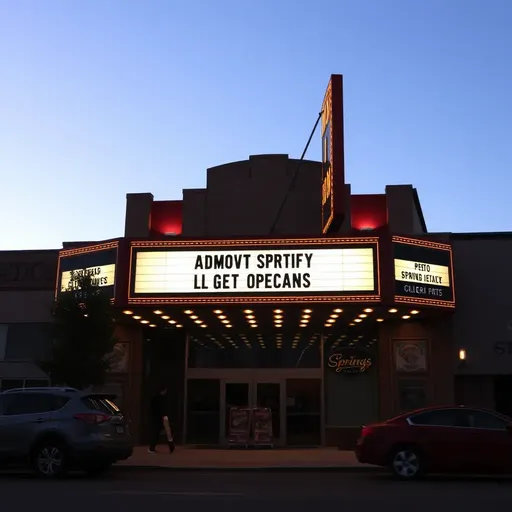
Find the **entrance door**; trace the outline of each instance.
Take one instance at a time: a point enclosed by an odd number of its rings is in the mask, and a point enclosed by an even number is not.
[[[282,388],[284,391],[284,387],[281,382],[255,382],[253,388],[253,407],[259,407],[270,408],[272,415],[272,426],[274,441],[274,445],[278,445],[283,444],[282,435],[282,420]]]
[[[283,428],[284,406],[283,398],[284,396],[284,381],[253,381],[247,382],[226,380],[222,382],[221,393],[221,444],[227,444],[229,421],[229,412],[231,407],[245,407],[252,408],[263,407],[270,408],[272,413],[272,425],[274,441],[274,445],[284,444],[283,434],[285,429]]]

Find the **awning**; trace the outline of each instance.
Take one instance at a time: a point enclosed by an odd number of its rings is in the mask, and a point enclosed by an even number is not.
[[[39,368],[35,363],[28,361],[0,361],[0,379],[25,380],[31,380],[44,379],[48,380],[48,375]]]

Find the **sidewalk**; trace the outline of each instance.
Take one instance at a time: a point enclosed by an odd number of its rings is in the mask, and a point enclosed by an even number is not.
[[[146,447],[136,447],[133,455],[129,460],[118,462],[117,467],[134,468],[188,470],[322,470],[344,471],[376,470],[376,467],[359,463],[353,453],[349,451],[341,451],[335,448],[305,449],[255,449],[251,450],[225,449],[204,449],[188,447],[177,447],[174,453],[170,454],[167,446],[162,445],[157,448],[157,453],[149,454]]]

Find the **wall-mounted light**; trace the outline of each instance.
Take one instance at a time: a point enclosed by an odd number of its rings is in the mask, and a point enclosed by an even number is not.
[[[466,361],[467,354],[465,349],[459,349],[458,356],[460,362],[462,362]]]

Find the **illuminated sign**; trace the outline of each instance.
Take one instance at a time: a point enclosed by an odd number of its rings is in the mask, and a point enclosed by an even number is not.
[[[276,245],[280,248],[268,248],[220,247],[215,250],[205,248],[183,249],[176,246],[167,248],[132,247],[131,298],[199,297],[211,297],[213,301],[223,297],[240,297],[239,303],[246,296],[263,297],[302,297],[319,296],[339,299],[343,296],[378,295],[378,276],[376,270],[376,260],[377,244],[318,246],[318,244],[293,248]]]
[[[332,75],[325,94],[322,106],[321,131],[322,145],[322,184],[321,195],[322,227],[323,233],[335,230],[343,220],[344,212],[343,196],[345,179],[344,174],[344,144],[343,121],[343,77],[339,75]]]
[[[333,369],[337,373],[342,373],[355,374],[367,372],[373,365],[373,359],[371,355],[364,351],[356,349],[345,349],[341,351],[330,355],[328,359],[328,367]]]
[[[409,239],[398,237],[393,237],[394,256],[395,292],[396,298],[404,302],[422,302],[454,307],[454,294],[452,270],[452,253],[449,245],[422,240]]]
[[[108,295],[113,299],[115,286],[117,255],[117,242],[111,243],[71,249],[63,250],[59,252],[58,274],[57,279],[56,295],[64,293],[72,292],[79,289],[79,281],[82,276],[89,276],[93,285],[99,287]]]
[[[62,272],[60,291],[62,292],[71,291],[79,288],[79,282],[82,277],[87,276],[91,277],[91,285],[99,287],[104,287],[113,286],[115,281],[115,274],[116,264],[109,264],[90,267],[82,269],[76,269]]]

